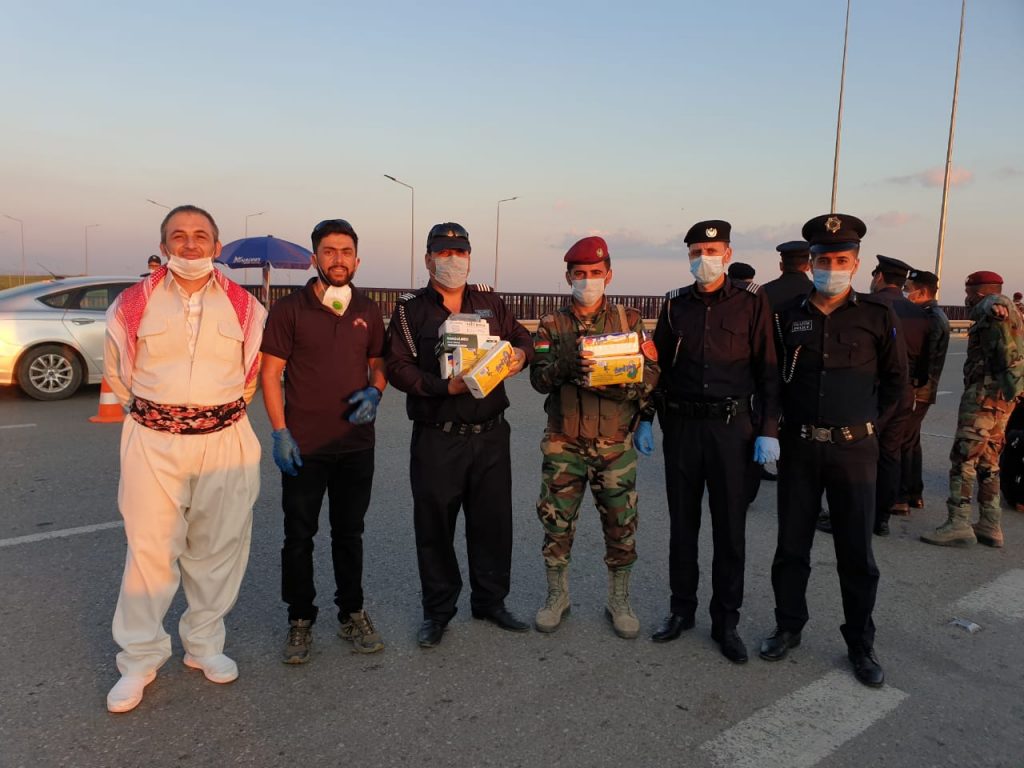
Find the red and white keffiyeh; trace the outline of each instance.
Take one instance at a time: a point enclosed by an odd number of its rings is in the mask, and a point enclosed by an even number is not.
[[[137,348],[137,339],[143,313],[154,290],[162,283],[169,269],[164,265],[136,284],[124,290],[107,311],[107,332],[111,335],[119,350],[119,372],[122,382],[130,391]],[[225,292],[236,314],[243,333],[243,359],[246,373],[245,384],[249,384],[258,375],[258,355],[262,334],[265,312],[253,295],[215,269],[212,277]]]

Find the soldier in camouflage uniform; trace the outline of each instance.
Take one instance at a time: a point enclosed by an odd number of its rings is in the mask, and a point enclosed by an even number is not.
[[[932,533],[920,536],[925,543],[945,546],[974,544],[976,540],[993,547],[1002,547],[999,459],[1005,440],[1006,424],[1024,387],[1024,323],[1010,300],[1001,294],[1002,278],[994,272],[982,271],[970,274],[966,281],[966,305],[971,308],[968,347],[964,371],[965,389],[960,402],[957,429],[951,454],[950,486],[947,521]],[[971,525],[971,502],[977,481],[980,517],[978,523]]]
[[[577,518],[588,481],[602,522],[606,549],[605,562],[609,570],[609,589],[606,613],[619,637],[636,638],[640,625],[629,604],[629,575],[636,557],[635,540],[637,505],[636,482],[637,450],[648,456],[654,447],[649,421],[637,433],[635,449],[633,431],[657,381],[658,371],[652,344],[645,342],[643,321],[639,311],[612,304],[604,298],[604,290],[612,275],[607,245],[601,237],[588,237],[576,243],[566,254],[566,278],[572,289],[572,303],[540,320],[530,372],[532,386],[547,397],[545,403],[548,422],[541,445],[543,457],[541,493],[536,507],[545,532],[543,548],[548,588],[546,603],[537,613],[534,626],[541,632],[554,632],[569,609],[568,568]],[[643,343],[645,359],[635,383],[592,388],[579,384],[593,365],[586,352],[582,356],[577,343],[580,336],[635,331]]]

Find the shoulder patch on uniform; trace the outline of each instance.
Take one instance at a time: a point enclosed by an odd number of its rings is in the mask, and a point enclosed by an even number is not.
[[[757,294],[761,287],[759,284],[752,282],[746,282],[745,289],[749,292],[753,294]]]
[[[667,299],[670,300],[677,298],[683,290],[683,288],[677,288],[670,291],[665,294]]]
[[[473,284],[473,288],[478,291],[483,292],[493,292],[493,289],[490,285],[480,283],[482,284]]]
[[[397,303],[404,303],[420,295],[421,291],[416,289],[415,291],[407,292],[400,294],[397,299]]]

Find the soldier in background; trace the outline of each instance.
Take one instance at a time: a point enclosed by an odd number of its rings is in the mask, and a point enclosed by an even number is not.
[[[905,292],[908,300],[925,310],[929,319],[929,330],[926,340],[923,355],[927,360],[927,378],[915,388],[913,412],[907,427],[901,458],[901,478],[900,501],[909,508],[923,508],[923,492],[921,434],[921,426],[931,404],[936,402],[939,383],[946,358],[950,334],[950,322],[936,299],[938,280],[936,274],[920,270],[912,270],[905,286]]]
[[[711,635],[725,657],[735,663],[745,663],[749,656],[737,629],[743,596],[745,556],[745,525],[752,475],[760,470],[756,464],[778,460],[778,374],[768,301],[757,285],[731,281],[724,272],[732,254],[729,222],[714,220],[695,223],[685,236],[694,284],[668,292],[653,335],[661,369],[659,388],[664,400],[660,415],[664,439],[666,488],[670,519],[670,612],[652,638],[655,642],[669,642],[695,625],[699,574],[698,541],[705,487],[708,493],[714,545],[712,569]],[[755,422],[749,404],[757,397],[760,418]]]
[[[636,638],[640,625],[629,603],[629,579],[636,558],[635,541],[637,506],[636,483],[637,451],[649,456],[653,449],[651,392],[657,382],[658,371],[653,343],[646,342],[642,316],[638,310],[607,302],[604,293],[613,276],[607,244],[601,237],[587,237],[574,244],[565,255],[566,280],[573,290],[571,303],[554,313],[541,318],[535,342],[535,356],[529,371],[534,390],[547,395],[544,406],[549,419],[541,445],[543,460],[538,514],[545,531],[543,549],[548,587],[545,605],[536,613],[535,626],[540,632],[554,632],[569,609],[568,568],[578,514],[588,482],[601,518],[609,580],[606,614],[620,638]],[[580,383],[594,364],[578,347],[579,337],[634,331],[643,343],[644,367],[634,384],[592,387]],[[639,422],[642,410],[647,412],[648,420]]]
[[[740,281],[748,282],[753,281],[756,274],[755,268],[749,264],[741,262],[730,262],[727,272],[729,278],[735,282]]]
[[[1013,295],[1013,303],[1016,308],[1018,312],[1024,315],[1024,295],[1020,292],[1015,292]]]
[[[1017,399],[1024,390],[1024,322],[1007,297],[1001,294],[1003,279],[992,271],[980,271],[968,275],[965,284],[965,303],[970,309],[971,325],[964,371],[964,389],[958,413],[958,424],[951,453],[950,487],[947,521],[933,532],[920,536],[923,542],[942,546],[974,544],[977,540],[991,547],[1002,547],[999,459],[1005,440],[1005,429]],[[979,522],[971,526],[971,504],[976,481],[978,486]]]
[[[773,312],[781,305],[798,296],[808,296],[813,286],[810,276],[810,257],[809,244],[803,240],[785,242],[775,246],[780,255],[779,266],[782,274],[776,279],[763,284],[762,288],[767,296]]]

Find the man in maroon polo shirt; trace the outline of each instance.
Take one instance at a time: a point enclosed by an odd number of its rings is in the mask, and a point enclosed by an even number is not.
[[[274,303],[264,333],[262,378],[264,401],[273,430],[275,463],[281,471],[285,537],[282,553],[282,598],[288,605],[289,631],[281,660],[292,665],[309,661],[313,626],[317,616],[313,570],[313,549],[324,492],[328,497],[340,637],[351,641],[356,652],[369,653],[383,650],[383,643],[363,606],[362,573],[364,517],[369,504],[374,467],[374,423],[377,408],[386,384],[383,317],[376,303],[351,284],[359,264],[357,234],[347,221],[339,219],[322,221],[312,231],[312,265],[318,273],[304,288]],[[281,377],[287,366],[287,377],[282,398]]]

